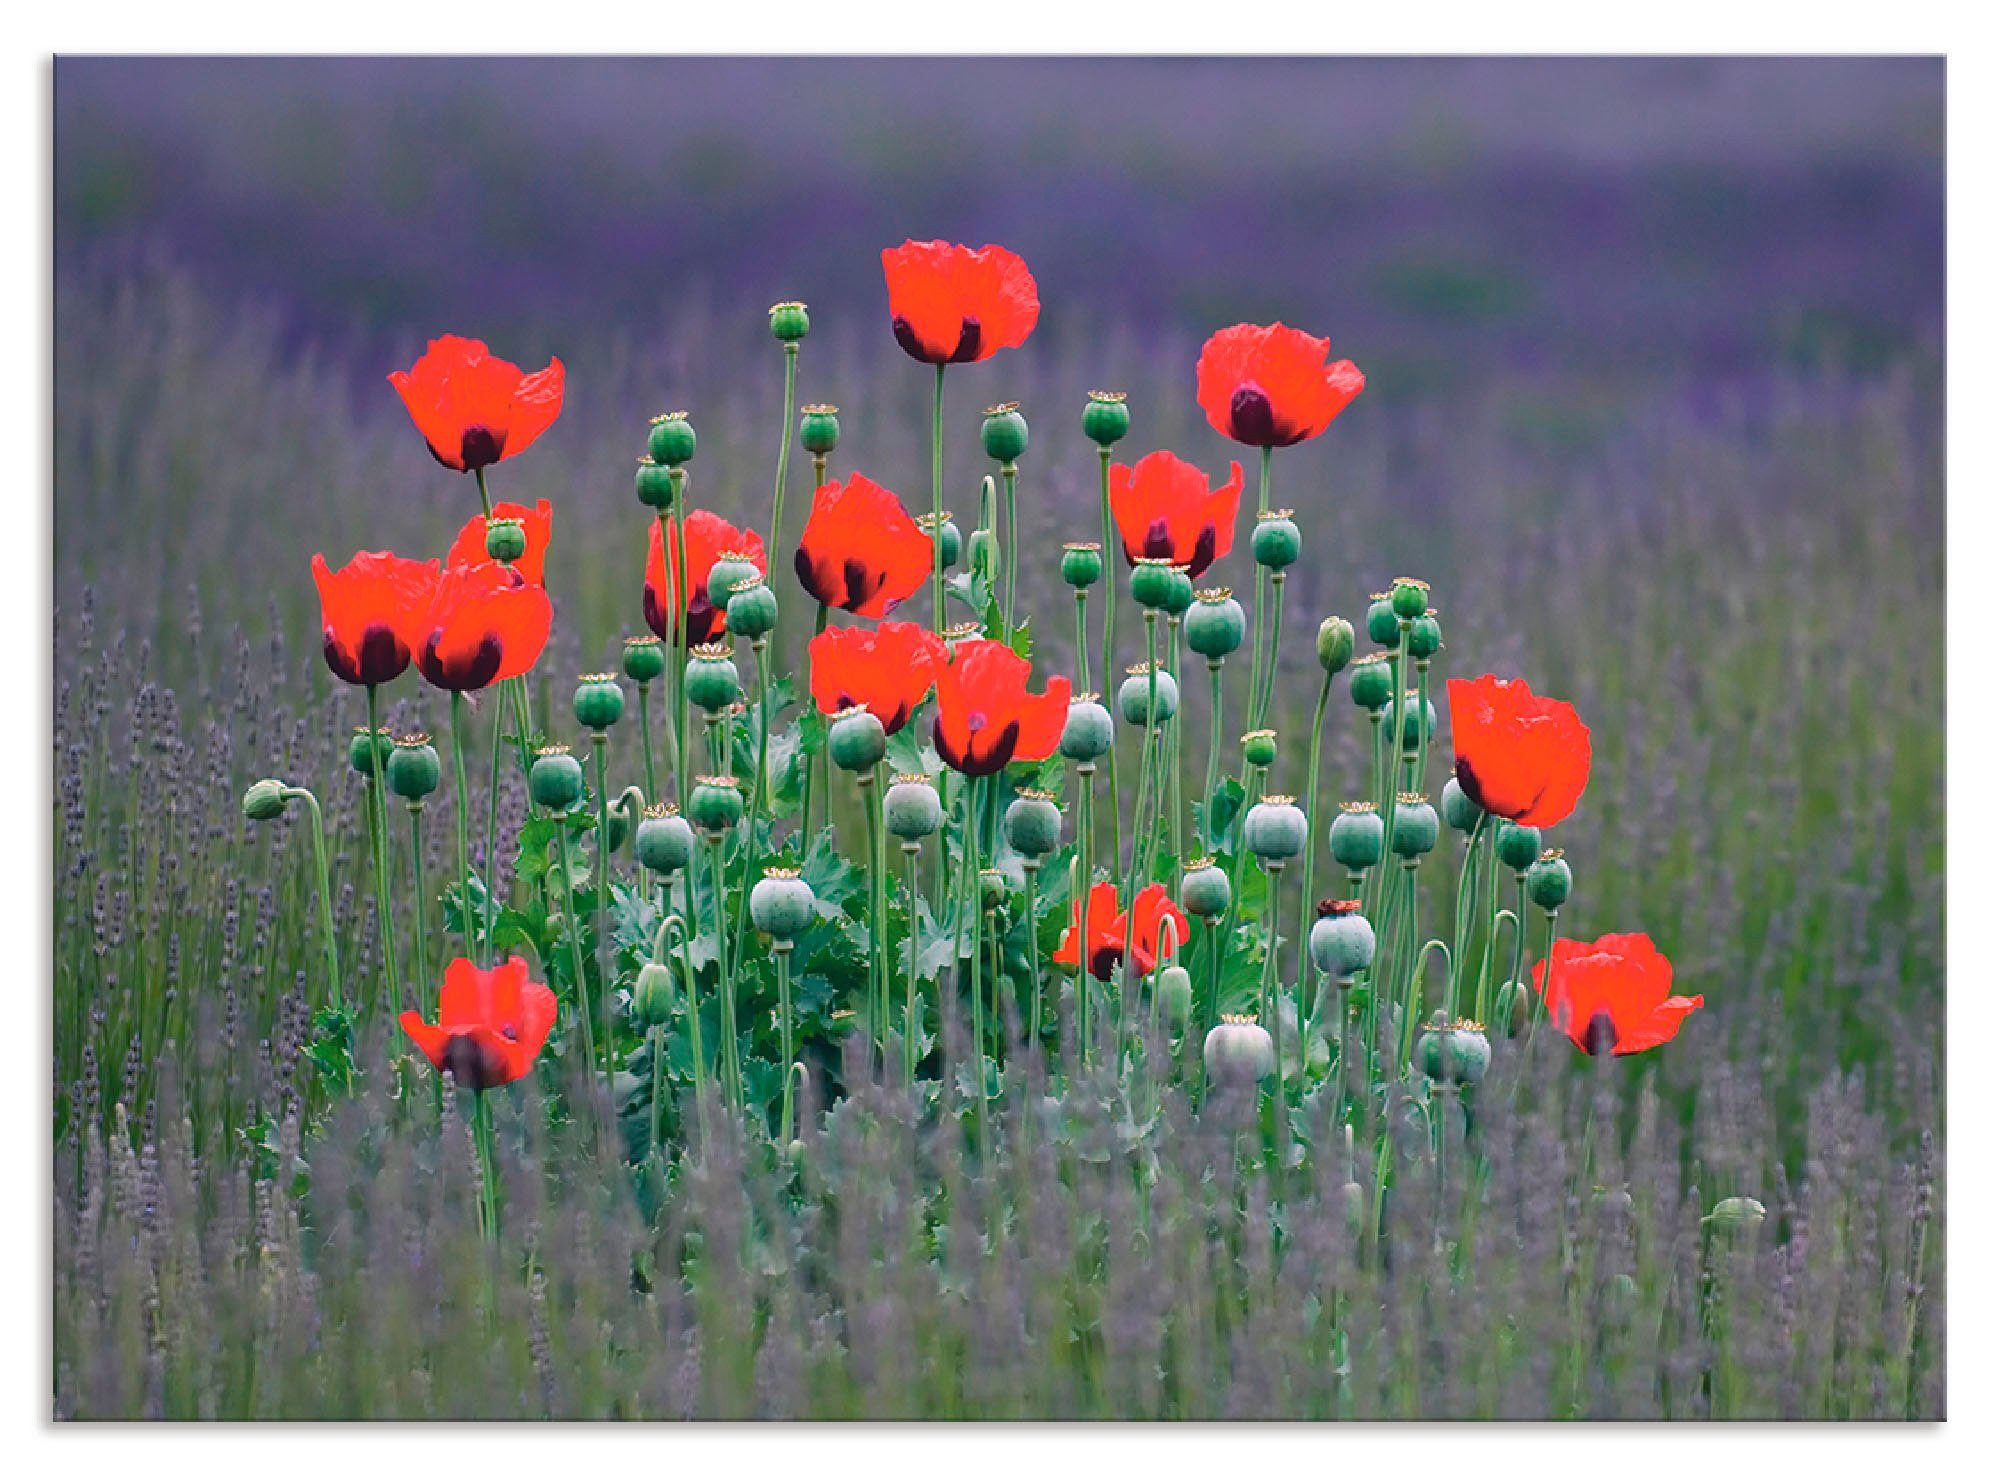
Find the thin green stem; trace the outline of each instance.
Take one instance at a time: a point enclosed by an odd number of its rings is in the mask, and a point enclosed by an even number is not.
[[[493,1148],[493,1130],[490,1105],[485,1090],[474,1090],[473,1126],[481,1181],[481,1225],[483,1238],[490,1244],[498,1238],[498,1197]]]
[[[567,816],[557,811],[557,836],[563,883],[563,900],[568,913],[567,940],[576,992],[576,1009],[583,1032],[587,1066],[595,1070],[599,1059],[595,1036],[594,1016],[580,937],[582,922],[572,883],[573,870]],[[611,1084],[611,1070],[607,1059],[603,1066],[607,1090]]]
[[[941,637],[946,626],[943,584],[944,554],[943,523],[943,434],[945,364],[937,364],[935,370],[931,432],[932,518],[931,526],[933,550],[932,567],[933,633]]]
[[[309,789],[287,786],[284,791],[286,799],[300,799],[306,804],[310,818],[320,917],[320,925],[332,1007],[344,1011],[345,1005],[334,922],[323,812],[317,798]]]
[[[404,1009],[415,1007],[409,991],[414,987],[421,995],[421,982],[427,975],[427,915],[422,836],[423,800],[414,800],[409,803],[411,846],[411,868],[416,925],[412,928],[411,951],[411,966],[408,983],[399,1002]]]
[[[1041,1049],[1043,992],[1042,963],[1037,936],[1036,917],[1039,859],[1025,858],[1023,862],[1025,898],[1025,939],[1024,950],[1028,961],[1031,993],[1030,1003],[1029,1038],[1034,1049]]]
[[[609,889],[610,831],[610,806],[605,777],[605,751],[607,740],[604,731],[594,730],[592,734],[592,754],[595,786],[597,791],[598,830],[595,848],[598,862],[593,931],[598,977],[597,1005],[605,1051],[605,1067],[609,1086],[614,1042],[614,1024],[609,1004],[613,983],[610,956],[610,893]]]
[[[1264,658],[1265,624],[1265,585],[1258,581],[1255,586],[1255,618],[1253,626],[1251,677],[1247,695],[1245,730],[1256,730],[1260,725],[1255,719],[1259,691],[1261,687]],[[1272,447],[1260,447],[1259,482],[1259,515],[1270,510],[1270,479]]]
[[[1208,827],[1213,799],[1219,782],[1219,765],[1223,725],[1222,720],[1222,659],[1211,658],[1207,662],[1209,674],[1210,720],[1208,760],[1201,802],[1203,807],[1202,828],[1205,846],[1211,840]]]
[[[770,536],[766,547],[774,552],[784,546],[783,513],[792,436],[797,366],[799,347],[797,341],[786,341],[784,345],[785,361],[783,407]],[[771,588],[775,597],[782,599],[779,581],[772,581]]]
[[[734,1109],[740,1115],[745,1107],[738,1042],[735,982],[731,956],[727,947],[728,929],[724,906],[724,867],[722,855],[722,840],[718,837],[709,844],[719,956],[720,1001],[724,1080]]]
[[[465,767],[465,748],[463,711],[464,701],[462,692],[452,691],[450,706],[450,721],[455,790],[455,831],[458,863],[455,881],[461,896],[461,928],[470,949],[471,941],[469,879],[471,872],[469,840],[469,806]],[[490,964],[490,927],[487,949]]]
[[[1075,595],[1075,609],[1077,633],[1076,641],[1078,668],[1077,694],[1081,694],[1091,690],[1090,677],[1091,668],[1088,635],[1088,588],[1077,588]]]
[[[503,713],[495,710],[490,748],[489,789],[486,819],[483,919],[481,949],[486,965],[490,967],[493,961],[494,937],[499,907],[495,890],[500,760],[503,745],[505,722]],[[470,885],[468,874],[458,878],[462,888]],[[461,855],[461,863],[469,867],[469,854]],[[455,730],[453,741],[455,750],[459,740]],[[461,809],[463,809],[463,791],[461,787]]]
[[[1271,636],[1261,689],[1257,699],[1254,719],[1250,726],[1253,731],[1267,726],[1271,698],[1273,693],[1280,646],[1284,588],[1287,577],[1282,570],[1273,570],[1269,576],[1272,598]]]
[[[1017,466],[1010,460],[1001,466],[1002,471],[1007,539],[999,544],[1007,560],[1006,587],[1003,630],[1010,639],[1014,628],[1015,599],[1021,544],[1017,513]]]
[[[493,515],[493,506],[489,493],[486,481],[485,469],[480,467],[474,469],[475,480],[479,494],[481,498],[484,515],[490,521]]]
[[[916,1045],[916,1004],[918,991],[919,933],[918,922],[920,902],[919,877],[920,843],[905,840],[901,846],[906,859],[908,896],[906,1006],[904,1020],[904,1061],[906,1086],[914,1083],[917,1062]]]
[[[889,962],[882,941],[886,936],[886,892],[883,882],[884,850],[884,825],[881,801],[877,794],[876,773],[864,770],[856,774],[855,783],[866,826],[868,898],[871,947],[869,951],[869,1012],[873,1014],[884,1077],[890,1071]]]
[[[1116,622],[1119,599],[1111,562],[1114,558],[1113,519],[1110,502],[1109,477],[1112,449],[1100,446],[1100,495],[1102,534],[1101,551],[1105,564],[1107,578],[1101,664],[1107,699],[1115,701],[1115,692],[1108,689],[1115,685]],[[1117,759],[1117,745],[1115,737],[1106,759],[1113,838],[1111,853],[1114,874],[1118,856],[1123,853],[1122,824]]]
[[[781,1098],[780,1143],[787,1143],[791,1140],[794,1116],[794,1080],[793,1067],[796,1062],[792,1013],[790,959],[793,945],[789,939],[774,940],[773,948],[779,988],[779,1016],[785,1075]]]
[[[637,687],[637,698],[642,746],[644,771],[646,778],[646,795],[648,803],[660,803],[662,798],[659,791],[649,708],[650,682],[638,682]]]
[[[1317,853],[1322,842],[1318,806],[1324,721],[1334,675],[1328,670],[1323,677],[1312,723],[1308,754],[1309,767],[1306,788],[1307,841],[1303,862],[1302,883],[1298,937],[1303,941],[1311,924],[1315,903],[1313,893]],[[1309,972],[1306,957],[1307,948],[1300,946],[1295,990],[1299,1026],[1302,1040],[1309,1038],[1310,1015],[1307,988]]]
[[[402,997],[402,989],[394,937],[392,906],[391,847],[387,832],[386,809],[387,789],[382,761],[377,686],[371,682],[366,688],[371,779],[374,801],[370,808],[374,857],[373,869],[377,903],[378,925],[390,997]]]

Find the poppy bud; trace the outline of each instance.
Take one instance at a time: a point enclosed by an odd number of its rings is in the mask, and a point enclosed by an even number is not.
[[[1566,903],[1571,893],[1573,879],[1571,870],[1560,849],[1548,849],[1526,871],[1528,898],[1545,912],[1554,912]]]
[[[639,825],[635,839],[635,855],[646,869],[660,875],[671,875],[690,863],[693,853],[693,835],[691,825],[670,805],[657,805],[647,809]]]
[[[658,636],[627,637],[622,658],[622,667],[626,676],[643,685],[662,676],[666,668],[666,656],[662,640]]]
[[[378,762],[385,768],[393,752],[393,738],[386,728],[373,729],[372,736],[369,728],[356,727],[348,752],[350,768],[365,777],[372,777]]]
[[[1241,604],[1234,600],[1228,588],[1197,590],[1194,604],[1185,621],[1185,635],[1189,649],[1211,661],[1222,660],[1241,647],[1246,633],[1246,616]]]
[[[1295,858],[1303,852],[1308,834],[1306,817],[1288,795],[1269,795],[1251,807],[1244,819],[1243,835],[1252,853],[1267,863],[1280,863]]]
[[[1502,862],[1518,873],[1523,872],[1539,858],[1542,848],[1540,830],[1534,827],[1522,826],[1508,820],[1501,820],[1496,840],[1496,852]]]
[[[1270,570],[1280,570],[1296,562],[1301,554],[1301,535],[1289,509],[1274,509],[1259,513],[1252,537],[1252,555],[1257,564]]]
[[[1402,723],[1402,750],[1407,753],[1416,751],[1428,742],[1435,741],[1437,729],[1437,716],[1434,703],[1424,700],[1416,689],[1410,689],[1405,693]]]
[[[949,568],[956,565],[962,551],[962,537],[960,531],[952,521],[950,511],[935,515],[926,512],[915,519],[920,529],[928,536],[933,538],[939,549],[943,566]]]
[[[1390,594],[1391,606],[1399,620],[1414,620],[1424,614],[1429,606],[1429,585],[1421,580],[1405,577],[1397,577],[1392,583]]]
[[[726,610],[732,593],[738,585],[761,578],[762,571],[746,552],[739,550],[722,552],[710,568],[706,588],[710,602],[718,609]]]
[[[1171,1023],[1180,1024],[1187,1020],[1192,1010],[1193,985],[1191,976],[1186,968],[1176,964],[1167,967],[1160,972],[1156,986],[1163,1011]]]
[[[1134,601],[1150,610],[1164,607],[1171,594],[1173,567],[1168,559],[1141,558],[1134,564],[1130,577],[1129,588]]]
[[[1705,1224],[1712,1224],[1721,1230],[1730,1231],[1753,1229],[1767,1217],[1767,1209],[1758,1199],[1746,1196],[1733,1196],[1722,1200],[1701,1220]]]
[[[397,739],[386,769],[385,778],[391,792],[412,803],[422,800],[437,789],[441,778],[440,757],[425,733],[413,733]]]
[[[1434,613],[1427,612],[1411,622],[1408,640],[1408,652],[1412,658],[1421,661],[1430,659],[1442,646],[1441,628]]]
[[[815,456],[827,456],[837,447],[840,431],[837,406],[828,404],[806,405],[801,412],[800,438],[803,449]]]
[[[833,722],[828,734],[828,751],[834,763],[844,771],[858,774],[872,769],[886,753],[886,734],[881,720],[866,708],[857,706],[845,710]]]
[[[1272,1073],[1275,1067],[1275,1053],[1270,1035],[1252,1016],[1225,1014],[1208,1035],[1203,1048],[1204,1066],[1210,1078],[1217,1083],[1238,1086],[1249,1085]]]
[[[1227,871],[1207,856],[1188,860],[1179,888],[1179,905],[1188,915],[1206,920],[1219,918],[1228,910],[1232,892]]]
[[[672,507],[675,491],[673,469],[655,462],[650,457],[640,458],[635,479],[635,493],[640,503],[657,511]]]
[[[787,942],[806,929],[814,918],[815,895],[811,887],[794,869],[767,868],[762,878],[751,888],[750,903],[752,921],[757,928],[778,940]]]
[[[672,972],[665,964],[649,962],[642,966],[632,994],[634,1011],[642,1022],[649,1026],[664,1025],[672,1016],[674,998]]]
[[[1107,449],[1123,438],[1130,430],[1130,414],[1123,392],[1089,391],[1083,418],[1084,432],[1092,441]]]
[[[1518,1036],[1528,1025],[1531,1003],[1530,990],[1526,984],[1510,980],[1501,986],[1496,997],[1495,1020],[1504,1027],[1510,1038]]]
[[[980,904],[986,910],[995,910],[1003,904],[1007,896],[1008,886],[1006,873],[996,868],[985,868],[980,871],[978,880]]]
[[[624,706],[623,693],[614,673],[590,673],[581,676],[573,698],[573,711],[578,723],[595,732],[602,732],[616,723],[623,714]]]
[[[1355,640],[1353,628],[1345,619],[1336,615],[1323,619],[1316,636],[1316,655],[1323,670],[1331,676],[1347,666],[1353,655]]]
[[[529,774],[529,787],[534,802],[549,809],[566,810],[582,797],[585,785],[582,766],[564,745],[556,745],[538,750]]]
[[[1391,843],[1395,853],[1406,860],[1414,860],[1434,849],[1439,833],[1439,815],[1422,793],[1398,794]]]
[[[736,701],[741,693],[740,676],[734,664],[730,647],[717,644],[696,646],[689,654],[685,676],[685,690],[688,701],[707,713],[719,713]]]
[[[1383,708],[1393,699],[1394,679],[1385,653],[1377,652],[1357,660],[1350,669],[1350,696],[1356,705],[1373,712]]]
[[[778,601],[775,593],[759,575],[732,585],[725,608],[728,630],[754,640],[768,634],[775,626],[778,615]]]
[[[511,564],[523,556],[527,548],[527,539],[524,522],[519,518],[489,518],[486,525],[485,546],[488,557],[494,561]]]
[[[663,467],[677,467],[692,459],[696,449],[696,435],[684,412],[674,412],[653,419],[649,434],[648,451],[652,461]]]
[[[1170,673],[1163,668],[1143,665],[1128,667],[1128,676],[1121,685],[1118,696],[1120,711],[1126,721],[1134,726],[1146,726],[1150,720],[1155,725],[1173,719],[1178,707],[1178,687]]]
[[[1245,734],[1240,741],[1247,762],[1252,768],[1267,769],[1274,763],[1278,749],[1276,731],[1269,729],[1258,729]]]
[[[887,829],[907,844],[912,844],[934,833],[943,822],[942,805],[935,787],[929,778],[921,774],[899,774],[884,796],[883,805]]]
[[[1370,966],[1375,956],[1376,938],[1372,925],[1361,912],[1359,901],[1321,902],[1318,918],[1309,933],[1308,948],[1314,964],[1333,979],[1347,979]]]
[[[1095,693],[1083,693],[1073,697],[1059,743],[1059,749],[1063,756],[1073,762],[1093,763],[1110,751],[1114,740],[1114,726],[1109,711],[1097,701]]]
[[[744,815],[745,803],[740,784],[732,777],[711,775],[697,778],[687,805],[687,814],[692,823],[713,839],[729,831]]]
[[[1383,852],[1386,827],[1376,805],[1367,801],[1349,801],[1343,803],[1329,830],[1328,843],[1333,858],[1350,872],[1359,872],[1380,863]]]
[[[969,543],[969,569],[977,575],[991,581],[997,568],[998,556],[998,544],[996,535],[989,529],[982,527],[974,530]]]
[[[1061,574],[1064,581],[1074,588],[1085,589],[1095,584],[1102,577],[1103,566],[1101,545],[1094,543],[1067,543],[1064,548],[1061,564]]]
[[[1466,795],[1457,778],[1453,777],[1446,782],[1442,792],[1442,809],[1445,822],[1455,830],[1469,835],[1475,830],[1485,812]]]
[[[288,801],[283,783],[275,779],[263,779],[255,782],[246,789],[242,799],[242,810],[246,819],[259,822],[276,819],[285,811]]]
[[[988,456],[995,461],[1007,465],[1016,462],[1028,446],[1028,426],[1016,403],[1009,402],[986,409],[981,429],[982,446]]]
[[[810,321],[806,303],[793,301],[774,304],[769,311],[769,325],[774,338],[783,343],[790,344],[804,338],[810,330]]]
[[[1377,644],[1389,648],[1397,647],[1400,640],[1401,622],[1395,612],[1388,592],[1372,595],[1365,621],[1365,627],[1369,638]]]
[[[1024,790],[1009,804],[1003,818],[1007,840],[1014,850],[1022,856],[1037,859],[1056,850],[1061,840],[1061,813],[1050,795],[1039,791]]]
[[[1342,1185],[1343,1216],[1349,1233],[1358,1237],[1366,1230],[1369,1210],[1368,1193],[1358,1181],[1349,1180]]]

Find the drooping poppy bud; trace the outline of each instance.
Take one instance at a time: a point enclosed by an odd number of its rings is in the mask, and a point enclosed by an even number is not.
[[[1323,620],[1316,634],[1316,657],[1324,672],[1330,675],[1335,674],[1345,668],[1352,657],[1355,643],[1354,631],[1348,621],[1336,615]]]
[[[263,779],[250,784],[242,798],[242,811],[246,819],[256,822],[266,822],[281,817],[288,804],[287,786],[277,779]]]

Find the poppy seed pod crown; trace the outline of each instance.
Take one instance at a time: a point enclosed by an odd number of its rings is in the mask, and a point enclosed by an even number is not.
[[[1130,431],[1131,417],[1124,392],[1093,390],[1088,393],[1082,423],[1086,436],[1101,447],[1108,449],[1122,439]]]
[[[652,461],[663,467],[678,467],[692,459],[696,452],[697,437],[685,411],[673,411],[654,418],[649,424],[648,453]]]

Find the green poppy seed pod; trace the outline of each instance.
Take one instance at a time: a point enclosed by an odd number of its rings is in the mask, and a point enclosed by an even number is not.
[[[1361,913],[1359,901],[1342,900],[1321,903],[1318,916],[1308,936],[1308,949],[1314,963],[1322,972],[1335,979],[1348,979],[1372,965],[1375,956],[1376,938],[1372,923]]]
[[[718,837],[733,828],[744,814],[745,802],[739,782],[727,776],[703,776],[696,780],[687,805],[687,815],[693,825],[712,838]]]
[[[1183,626],[1189,649],[1211,661],[1224,659],[1241,647],[1246,634],[1247,624],[1245,613],[1240,603],[1233,598],[1228,588],[1199,590]]]
[[[425,734],[417,733],[397,739],[386,770],[385,779],[390,790],[399,797],[413,803],[425,798],[437,789],[441,780],[441,767],[438,753]]]
[[[1394,679],[1386,655],[1375,653],[1354,663],[1350,670],[1349,696],[1357,706],[1373,713],[1387,706],[1393,697]]]
[[[1194,601],[1195,592],[1193,582],[1185,566],[1176,565],[1172,570],[1172,576],[1166,601],[1161,607],[1171,616],[1178,617],[1186,613]]]
[[[1088,438],[1100,446],[1108,448],[1116,444],[1129,432],[1131,420],[1124,392],[1090,391],[1083,415],[1083,429]]]
[[[1003,822],[1008,842],[1019,855],[1037,859],[1054,851],[1061,841],[1061,813],[1050,794],[1025,789],[1009,805],[1004,814]]]
[[[1246,762],[1254,769],[1268,769],[1275,761],[1278,752],[1277,733],[1270,729],[1257,729],[1243,735],[1240,741]]]
[[[1433,613],[1425,613],[1411,622],[1409,634],[1408,652],[1413,659],[1421,661],[1430,659],[1442,647],[1441,626]]]
[[[1767,1210],[1759,1200],[1748,1196],[1732,1196],[1719,1201],[1701,1221],[1723,1231],[1752,1230],[1767,1217]]]
[[[279,780],[266,778],[252,783],[245,791],[242,800],[242,810],[246,819],[258,822],[270,821],[282,815],[287,806],[286,786]]]
[[[1365,628],[1369,638],[1378,645],[1392,649],[1398,647],[1400,640],[1401,622],[1395,611],[1388,593],[1384,592],[1372,596],[1365,620]]]
[[[1495,1019],[1506,1031],[1510,1038],[1518,1037],[1529,1025],[1532,997],[1529,985],[1511,980],[1501,986],[1496,997]]]
[[[881,719],[862,707],[847,709],[833,721],[828,734],[828,751],[834,763],[844,771],[857,774],[870,770],[882,759],[886,751],[886,735]]]
[[[1329,675],[1337,673],[1346,667],[1353,656],[1355,637],[1351,623],[1336,615],[1323,619],[1316,636],[1316,656],[1323,670]]]
[[[594,732],[601,732],[613,726],[623,714],[625,697],[614,673],[590,673],[580,677],[573,698],[573,711],[578,723]]]
[[[1082,693],[1072,699],[1059,743],[1059,750],[1065,758],[1078,763],[1093,763],[1110,751],[1115,737],[1115,731],[1110,712],[1097,700],[1094,693]]]
[[[1456,831],[1470,835],[1477,827],[1485,812],[1466,795],[1456,776],[1447,781],[1442,792],[1442,809],[1445,822]]]
[[[692,859],[694,839],[691,824],[670,806],[649,807],[639,825],[635,840],[635,852],[641,864],[648,870],[661,875],[671,875],[688,865]]]
[[[690,652],[685,671],[685,690],[688,701],[705,712],[719,713],[736,701],[741,695],[741,681],[729,647],[721,645],[702,645]]]
[[[1205,920],[1212,920],[1223,916],[1230,904],[1232,892],[1228,872],[1208,856],[1189,860],[1183,874],[1179,890],[1179,902],[1182,910],[1191,916]]]
[[[1281,570],[1296,562],[1301,555],[1301,535],[1289,509],[1274,509],[1260,514],[1252,535],[1252,555],[1257,565],[1272,570]]]
[[[350,741],[348,756],[351,769],[365,777],[372,777],[378,762],[385,768],[393,750],[393,738],[386,728],[373,729],[372,736],[370,729],[357,727]]]
[[[800,437],[803,448],[812,455],[823,456],[830,454],[838,445],[840,432],[837,407],[830,404],[813,404],[803,407],[801,414]]]
[[[789,941],[810,926],[814,916],[815,896],[811,887],[795,869],[768,868],[761,879],[751,888],[750,903],[752,920],[757,929],[781,941]]]
[[[1413,1053],[1415,1062],[1422,1073],[1434,1081],[1444,1082],[1449,1077],[1450,1057],[1447,1047],[1450,1030],[1444,1011],[1440,1010],[1424,1024],[1416,1042]]]
[[[606,835],[609,851],[616,852],[622,850],[632,826],[626,810],[621,804],[610,808],[606,816]]]
[[[961,555],[963,543],[962,536],[948,510],[938,515],[926,513],[915,518],[919,528],[932,538],[941,557],[943,566],[949,568],[956,565]]]
[[[1542,849],[1541,833],[1538,828],[1520,825],[1508,820],[1501,820],[1496,838],[1496,852],[1503,863],[1518,873],[1526,871],[1539,857]]]
[[[1207,1036],[1203,1049],[1204,1067],[1211,1081],[1221,1085],[1247,1086],[1271,1074],[1275,1068],[1275,1053],[1271,1036],[1252,1016],[1225,1014]]]
[[[1150,719],[1156,725],[1172,720],[1178,710],[1178,687],[1170,673],[1163,668],[1142,666],[1128,668],[1128,676],[1120,687],[1118,697],[1120,711],[1127,723],[1145,727]]]
[[[1170,597],[1173,580],[1173,567],[1170,560],[1143,558],[1134,563],[1129,580],[1129,588],[1132,598],[1141,606],[1151,609],[1163,608]]]
[[[692,459],[696,449],[696,434],[684,411],[674,412],[652,420],[648,442],[648,452],[652,461],[663,467],[677,467]]]
[[[1329,849],[1335,861],[1351,872],[1361,871],[1377,865],[1382,858],[1385,841],[1385,824],[1375,804],[1367,801],[1349,801],[1341,805],[1339,813],[1330,826],[1328,838]]]
[[[1291,860],[1303,853],[1308,836],[1308,824],[1304,814],[1288,795],[1269,795],[1251,807],[1244,818],[1243,835],[1251,853],[1267,863],[1279,863]]]
[[[1448,1046],[1456,1078],[1461,1085],[1478,1085],[1484,1078],[1491,1064],[1493,1050],[1484,1030],[1470,1021],[1460,1020],[1451,1033]]]
[[[810,329],[810,319],[806,305],[802,302],[788,301],[773,305],[769,311],[769,325],[773,337],[783,343],[794,343],[806,336]]]
[[[1091,587],[1101,578],[1103,570],[1102,548],[1097,543],[1070,543],[1064,545],[1061,567],[1061,576],[1072,588],[1083,589]]]
[[[530,769],[529,780],[530,793],[535,803],[552,810],[566,810],[580,800],[585,788],[582,766],[565,748],[559,745],[539,750]]]
[[[1423,794],[1416,793],[1398,795],[1391,841],[1395,853],[1406,860],[1412,860],[1430,852],[1438,839],[1440,823],[1438,814]]]
[[[659,637],[649,635],[629,638],[625,642],[621,665],[626,676],[643,685],[661,677],[665,672],[667,659],[663,643]]]
[[[1437,729],[1437,716],[1435,704],[1422,698],[1418,692],[1411,690],[1405,694],[1402,721],[1402,747],[1404,752],[1414,752],[1436,739]]]
[[[935,786],[930,779],[920,774],[898,775],[885,794],[883,801],[884,817],[888,831],[904,842],[915,843],[936,832],[943,820],[942,805]]]
[[[1546,850],[1526,871],[1527,890],[1530,901],[1545,912],[1553,912],[1565,905],[1571,893],[1573,881],[1572,872],[1560,849]]]
[[[658,463],[647,457],[639,461],[635,478],[635,494],[641,503],[657,512],[672,507],[675,491],[675,479],[672,468]]]
[[[1028,426],[1016,403],[1010,402],[988,408],[981,426],[982,447],[990,458],[1004,465],[1016,462],[1028,446]]]
[[[775,626],[778,616],[778,602],[776,594],[760,576],[732,585],[725,608],[728,630],[753,640],[768,634]]]
[[[1176,1025],[1184,1023],[1191,1015],[1193,996],[1193,981],[1187,969],[1179,965],[1170,965],[1160,972],[1157,983],[1158,995],[1162,1009],[1169,1022]]]
[[[1406,577],[1399,577],[1393,581],[1389,597],[1392,608],[1399,620],[1414,620],[1423,615],[1429,607],[1429,585],[1423,581]]]
[[[632,994],[634,1010],[641,1022],[648,1026],[664,1025],[671,1019],[674,1005],[673,977],[669,966],[655,962],[649,962],[642,966]]]
[[[736,587],[749,581],[761,578],[761,571],[745,551],[736,550],[722,552],[710,569],[706,589],[710,602],[718,609],[727,610],[729,600]]]
[[[520,559],[526,553],[527,541],[524,523],[520,518],[489,518],[486,527],[485,547],[489,559],[510,564]]]
[[[985,868],[980,871],[978,881],[980,904],[985,910],[995,910],[1005,902],[1009,888],[1006,873],[996,868]]]

